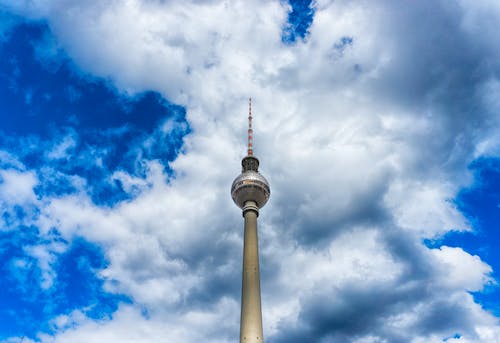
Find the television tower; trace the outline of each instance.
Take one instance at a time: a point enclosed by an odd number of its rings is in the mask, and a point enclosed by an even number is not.
[[[249,107],[248,150],[247,156],[242,159],[242,172],[234,181],[231,188],[231,192],[232,198],[236,205],[241,208],[244,219],[244,237],[243,260],[240,331],[240,343],[263,343],[262,313],[261,308],[260,281],[257,226],[257,218],[259,214],[259,209],[265,205],[270,196],[270,188],[266,179],[258,172],[259,160],[253,154],[253,138],[252,121],[251,98],[249,100]]]

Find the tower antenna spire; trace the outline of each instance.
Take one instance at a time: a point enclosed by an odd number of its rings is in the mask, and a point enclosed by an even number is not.
[[[249,101],[249,114],[248,121],[249,119],[248,136],[248,156],[253,156],[253,138],[252,119],[252,99],[250,96]]]

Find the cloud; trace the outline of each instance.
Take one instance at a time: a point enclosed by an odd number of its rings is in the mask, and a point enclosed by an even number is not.
[[[33,191],[33,187],[39,182],[33,172],[23,172],[11,169],[10,169],[0,171],[0,177],[2,182],[0,184],[0,191],[2,194],[2,200],[8,203],[22,205],[26,203],[33,202],[35,199],[35,194]]]
[[[76,145],[74,138],[70,136],[72,135],[68,135],[63,138],[61,142],[55,146],[54,146],[52,150],[48,152],[47,157],[50,159],[57,159],[68,158],[70,155],[71,149],[73,149]],[[70,150],[69,152],[67,151]]]
[[[182,343],[203,339],[209,342],[231,342],[231,337],[224,333],[228,330],[228,321],[226,316],[237,309],[237,304],[232,301],[225,300],[213,307],[204,311],[194,311],[183,314],[170,315],[167,322],[156,319],[145,320],[144,315],[132,307],[126,306],[119,309],[112,320],[105,320],[97,322],[86,320],[78,311],[66,316],[57,318],[54,323],[62,332],[53,340],[46,336],[40,336],[42,342],[49,338],[51,342],[91,342],[114,341],[118,340],[126,342],[149,342],[164,339]],[[200,331],[189,329],[194,326],[200,327]]]
[[[255,150],[261,161],[261,169],[272,185],[272,199],[260,215],[263,305],[266,338],[275,342],[406,342],[435,341],[490,342],[499,339],[498,319],[478,305],[470,293],[492,282],[490,266],[459,248],[428,249],[421,240],[439,238],[447,232],[473,230],[451,200],[473,180],[466,166],[481,154],[496,154],[499,130],[495,99],[499,45],[487,33],[491,32],[492,18],[499,19],[498,8],[459,3],[421,1],[396,4],[385,2],[317,1],[308,39],[291,45],[282,43],[282,30],[286,23],[288,7],[278,2],[136,2],[27,2],[8,5],[18,14],[45,19],[58,41],[79,69],[111,80],[120,90],[132,93],[154,88],[171,101],[184,106],[192,134],[184,137],[180,155],[164,164],[135,153],[145,170],[139,177],[129,170],[114,170],[112,178],[119,179],[134,196],[107,206],[96,204],[84,190],[70,195],[44,198],[36,225],[45,233],[54,227],[67,242],[80,236],[102,248],[109,264],[99,272],[107,292],[129,295],[133,303],[121,306],[110,319],[100,321],[79,316],[58,319],[54,335],[39,334],[42,342],[158,341],[192,342],[201,338],[218,343],[235,339],[237,332],[242,219],[229,198],[229,184],[239,171],[239,160],[244,152],[246,97],[255,97]],[[348,36],[350,42],[339,54],[339,46]],[[29,199],[31,183],[25,188],[23,199]],[[490,96],[479,92],[489,88]]]

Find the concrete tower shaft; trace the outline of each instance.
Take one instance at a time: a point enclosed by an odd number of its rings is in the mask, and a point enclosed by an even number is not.
[[[242,283],[241,309],[240,326],[240,343],[254,343],[263,342],[263,335],[260,286],[260,275],[258,245],[257,219],[258,215],[258,208],[256,202],[248,201],[243,209],[244,223],[244,239],[243,260]]]
[[[253,156],[253,133],[251,125],[252,117],[250,99],[249,104],[249,128],[248,155],[242,161],[242,172],[233,182],[231,189],[231,194],[236,205],[242,209],[244,220],[244,237],[242,283],[241,311],[240,326],[240,343],[263,343],[263,335],[260,286],[260,276],[258,243],[257,220],[259,213],[259,209],[266,204],[270,196],[270,188],[266,179],[258,172],[259,160]]]

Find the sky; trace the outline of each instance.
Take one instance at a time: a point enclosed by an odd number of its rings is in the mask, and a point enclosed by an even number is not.
[[[245,154],[248,97],[253,99],[254,154],[260,159],[260,170],[271,185],[271,199],[258,216],[264,339],[270,343],[298,342],[341,343],[500,342],[500,102],[500,2],[491,0],[350,1],[172,0],[0,0],[0,343],[123,342],[234,342],[239,335],[243,218],[229,196],[231,183],[241,170],[240,160]]]

